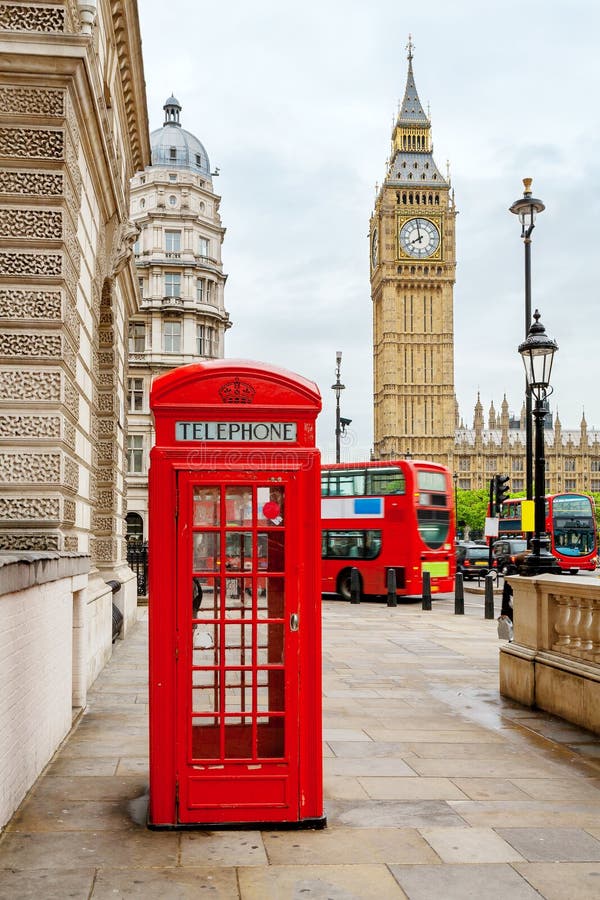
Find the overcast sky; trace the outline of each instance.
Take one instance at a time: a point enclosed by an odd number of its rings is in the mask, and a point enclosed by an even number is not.
[[[342,414],[353,420],[343,451],[343,459],[366,459],[372,446],[372,305],[370,299],[368,229],[377,183],[383,180],[393,121],[406,84],[408,33],[413,34],[415,83],[425,109],[430,104],[435,160],[443,173],[449,159],[457,207],[457,279],[455,287],[455,387],[462,417],[470,426],[478,389],[486,415],[492,399],[498,411],[505,392],[512,412],[521,411],[524,373],[517,348],[524,335],[524,253],[518,220],[507,209],[523,193],[522,177],[533,177],[533,194],[546,204],[532,237],[532,308],[539,307],[546,330],[560,345],[554,364],[552,408],[559,413],[563,428],[578,427],[584,410],[589,426],[600,426],[598,330],[598,246],[600,234],[600,129],[598,99],[600,83],[600,7],[592,0],[505,0],[498,2],[432,0],[422,5],[388,0],[305,0],[301,2],[222,0],[211,4],[186,0],[139,0],[151,130],[163,125],[163,104],[172,91],[182,104],[181,124],[201,140],[220,176],[214,180],[227,233],[223,249],[226,306],[234,324],[226,336],[226,355],[280,364],[317,382],[325,405],[319,421],[318,443],[329,461],[334,451],[335,351],[342,350]]]

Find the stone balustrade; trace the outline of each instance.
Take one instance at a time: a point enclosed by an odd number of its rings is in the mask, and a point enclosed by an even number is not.
[[[600,579],[596,576],[564,576],[545,575],[534,578],[513,577],[509,579],[514,591],[514,640],[500,648],[500,689],[502,694],[529,706],[536,706],[596,732],[600,732]]]

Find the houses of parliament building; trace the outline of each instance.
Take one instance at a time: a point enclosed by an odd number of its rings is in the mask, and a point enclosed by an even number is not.
[[[374,459],[390,459],[408,456],[432,459],[449,467],[455,474],[457,487],[464,490],[485,489],[494,473],[509,474],[512,493],[525,490],[525,408],[518,416],[510,415],[506,395],[497,410],[492,402],[486,415],[478,394],[472,425],[465,425],[459,415],[454,386],[453,290],[456,265],[455,222],[457,211],[450,179],[439,171],[433,157],[430,120],[418,98],[413,71],[413,45],[408,41],[408,71],[405,92],[392,133],[392,146],[384,180],[378,191],[370,223],[370,265],[373,308],[374,416]],[[580,490],[600,493],[600,432],[588,429],[584,414],[578,430],[563,430],[558,415],[546,417],[546,482],[548,492]]]

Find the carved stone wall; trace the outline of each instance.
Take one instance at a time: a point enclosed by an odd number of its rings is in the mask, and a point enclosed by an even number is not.
[[[81,177],[77,165],[79,137],[68,92],[64,87],[0,82],[0,154],[12,161],[0,174],[0,480],[5,491],[0,509],[0,549],[66,549],[67,535],[72,549],[77,549],[77,537],[69,532],[76,519],[75,495],[79,484],[79,463],[75,456],[75,424],[78,411],[77,360],[79,349],[79,323],[76,308],[81,252],[76,236]],[[73,24],[73,5],[0,4],[0,28],[51,33],[65,30],[66,22]],[[29,522],[36,521],[36,530],[32,533]],[[57,493],[48,497],[49,486]]]
[[[29,319],[43,319],[58,320],[61,316],[61,291],[49,291],[21,290],[17,288],[9,289],[0,289],[0,318]]]
[[[115,568],[124,562],[121,546],[124,472],[123,453],[126,320],[137,299],[135,275],[128,258],[136,230],[128,221],[130,177],[150,161],[136,2],[117,0],[95,6],[72,0],[0,0],[0,30],[11,51],[0,58],[0,433],[0,550],[78,550],[95,554],[95,563]],[[80,35],[76,42],[64,35]]]

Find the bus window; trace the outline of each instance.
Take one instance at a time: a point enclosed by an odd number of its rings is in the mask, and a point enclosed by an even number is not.
[[[345,471],[329,472],[328,492],[326,496],[362,496],[365,492],[365,480],[364,471],[359,472],[355,471]]]
[[[322,555],[324,559],[333,558],[356,559],[375,559],[379,553],[381,546],[381,530],[345,530],[333,531],[322,530]]]
[[[446,493],[448,489],[447,486],[446,477],[443,473],[424,470],[419,470],[417,473],[417,485],[422,490]]]
[[[401,494],[405,494],[405,480],[404,475],[398,468],[382,469],[378,469],[374,468],[367,471],[367,495],[380,495]]]
[[[418,530],[422,540],[426,545],[432,549],[437,549],[441,547],[447,539],[450,526],[450,519],[449,512],[436,509],[417,509]]]

